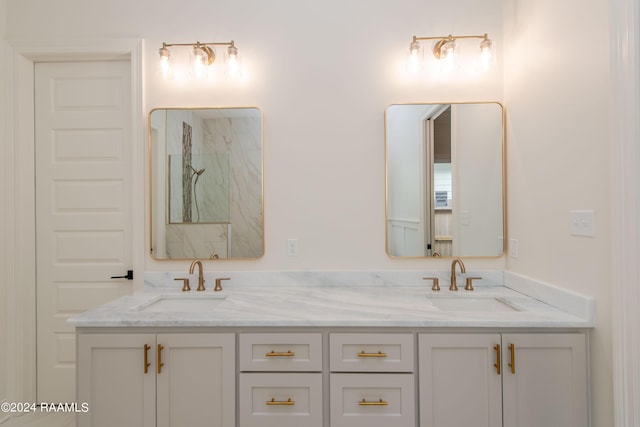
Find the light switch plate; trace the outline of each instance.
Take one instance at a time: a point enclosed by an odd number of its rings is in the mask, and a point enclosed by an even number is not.
[[[571,235],[579,236],[595,237],[596,233],[595,218],[595,212],[592,210],[575,210],[570,212],[570,222],[569,226]]]
[[[470,216],[471,216],[469,211],[467,210],[461,210],[460,215],[460,221],[461,225],[465,226],[469,226],[471,221]]]

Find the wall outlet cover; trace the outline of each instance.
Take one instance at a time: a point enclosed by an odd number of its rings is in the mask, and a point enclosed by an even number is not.
[[[519,253],[518,240],[516,239],[509,239],[509,255],[513,258],[517,258]]]
[[[299,248],[298,239],[295,238],[291,238],[287,240],[287,255],[290,257],[297,257],[299,253]]]

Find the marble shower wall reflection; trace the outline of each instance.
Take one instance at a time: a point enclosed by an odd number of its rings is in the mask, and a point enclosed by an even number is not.
[[[230,223],[230,167],[229,156],[226,152],[220,154],[201,154],[189,156],[190,161],[185,161],[184,156],[174,155],[169,155],[169,199],[170,223]]]
[[[157,225],[152,226],[152,252],[154,257],[160,259],[203,258],[257,258],[263,254],[262,150],[261,119],[259,109],[196,109],[154,110],[150,118],[151,127],[160,126],[155,114],[165,114],[166,142],[166,186],[167,210],[164,230]],[[152,167],[152,187],[158,184],[158,174],[153,174],[154,164],[162,156],[154,155],[154,142],[152,137],[151,151]],[[184,129],[187,125],[191,129],[191,153],[184,152]],[[157,209],[161,204],[152,202],[152,208]],[[185,196],[184,192],[190,192],[190,198]],[[152,191],[153,196],[157,195],[159,191]],[[158,222],[158,214],[152,217]]]

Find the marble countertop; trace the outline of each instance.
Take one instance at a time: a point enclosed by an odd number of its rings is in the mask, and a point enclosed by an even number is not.
[[[583,318],[504,286],[477,286],[476,290],[452,292],[443,286],[441,291],[435,292],[424,286],[258,286],[240,286],[224,283],[224,291],[182,292],[176,288],[146,288],[129,296],[125,296],[69,319],[68,324],[77,327],[330,327],[385,327],[542,328],[590,328],[595,326],[595,319]],[[196,310],[175,307],[167,311],[153,311],[148,308],[162,298],[178,300],[189,298],[199,300],[220,298],[212,309]],[[456,307],[457,302],[473,304],[477,299],[487,299],[508,311],[493,310],[487,311]],[[453,305],[454,309],[437,308],[442,303]]]

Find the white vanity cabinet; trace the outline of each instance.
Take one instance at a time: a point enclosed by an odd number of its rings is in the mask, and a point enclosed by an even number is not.
[[[511,333],[497,329],[471,330],[416,328],[398,328],[380,333],[376,327],[354,328],[267,328],[262,333],[258,327],[224,328],[203,327],[201,334],[193,327],[182,332],[178,329],[138,328],[131,331],[91,328],[78,332],[78,401],[89,404],[89,412],[78,414],[78,427],[125,426],[139,427],[172,426],[255,427],[438,427],[465,426],[490,427],[537,427],[544,426],[585,427],[589,425],[587,335],[584,331],[552,333],[538,331]]]
[[[239,425],[243,427],[323,427],[323,350],[321,333],[239,333]]]
[[[331,427],[386,427],[392,425],[396,427],[412,427],[416,426],[414,362],[414,335],[409,333],[392,333],[388,334],[366,333],[361,334],[349,333],[330,333],[329,339],[330,369],[330,411]]]
[[[492,427],[531,427],[548,426],[581,427],[588,425],[588,408],[586,338],[584,334],[521,333],[515,334],[484,333],[462,334],[419,334],[419,359],[420,427],[446,427],[454,425],[468,425]]]
[[[88,333],[78,335],[78,401],[88,403],[90,411],[78,415],[78,427],[122,426],[143,427],[164,426],[168,427],[195,426],[235,427],[235,335],[210,333],[132,333],[112,334]]]

